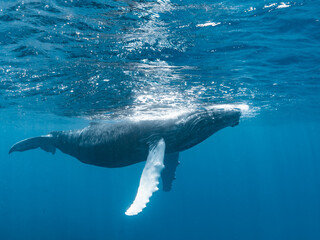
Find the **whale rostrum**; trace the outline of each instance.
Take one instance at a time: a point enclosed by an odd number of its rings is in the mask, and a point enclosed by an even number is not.
[[[179,163],[179,153],[196,145],[203,141],[219,130],[229,126],[236,126],[239,122],[241,114],[241,108],[236,105],[217,105],[210,107],[204,107],[200,109],[195,109],[183,112],[170,118],[143,120],[134,120],[130,119],[111,122],[104,122],[92,123],[87,127],[79,130],[59,131],[55,131],[42,136],[25,139],[13,145],[9,152],[24,151],[39,148],[54,154],[57,149],[76,158],[84,163],[109,168],[116,168],[131,165],[139,162],[146,161],[135,200],[126,212],[127,215],[135,215],[142,211],[148,202],[153,192],[157,191],[160,177],[162,178],[162,186],[164,191],[170,191],[172,182],[175,178],[175,170]]]

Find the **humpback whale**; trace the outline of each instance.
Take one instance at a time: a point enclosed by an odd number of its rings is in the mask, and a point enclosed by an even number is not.
[[[229,126],[236,126],[239,122],[241,111],[240,105],[217,105],[209,107],[203,107],[199,109],[193,109],[170,118],[149,120],[136,120],[130,119],[111,122],[96,122],[92,123],[87,127],[78,130],[58,131],[54,131],[46,135],[26,139],[16,143],[10,149],[9,153],[39,148],[54,154],[57,148],[64,153],[72,156],[84,163],[109,168],[118,168],[134,164],[139,162],[146,161],[146,163],[141,176],[137,194],[134,201],[125,213],[128,215],[135,215],[142,211],[145,207],[153,193],[158,190],[159,180],[161,176],[164,191],[170,191],[172,182],[175,178],[175,170],[179,163],[179,153],[196,145],[203,141],[219,130]]]

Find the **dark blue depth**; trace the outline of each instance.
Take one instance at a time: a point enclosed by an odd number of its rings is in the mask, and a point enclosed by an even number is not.
[[[320,156],[318,136],[320,129],[316,122],[290,120],[275,123],[273,119],[259,117],[241,122],[239,126],[222,130],[203,143],[181,154],[181,163],[177,170],[177,179],[174,183],[172,191],[168,193],[161,191],[156,192],[147,207],[139,216],[129,217],[123,214],[135,196],[144,163],[120,169],[106,169],[83,164],[59,151],[54,155],[37,150],[7,156],[8,150],[17,137],[27,137],[34,134],[40,134],[54,128],[83,127],[84,122],[52,117],[32,120],[14,118],[5,120],[1,127],[1,135],[6,136],[6,141],[1,141],[1,166],[0,187],[2,195],[0,202],[1,224],[0,230],[2,239],[56,239],[60,238],[79,239],[215,239],[316,239],[320,236],[319,223],[319,187],[320,181],[318,160]]]

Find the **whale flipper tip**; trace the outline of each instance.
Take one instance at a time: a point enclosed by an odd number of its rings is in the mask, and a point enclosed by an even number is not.
[[[141,212],[145,207],[153,193],[158,190],[158,186],[159,182],[158,180],[162,171],[164,167],[163,160],[164,162],[165,147],[165,143],[164,139],[160,139],[156,144],[150,146],[150,148],[147,160],[141,176],[138,191],[134,201],[125,213],[128,216],[132,216],[136,215]]]
[[[10,153],[14,152],[13,148],[11,147],[8,153],[8,154],[12,154]]]

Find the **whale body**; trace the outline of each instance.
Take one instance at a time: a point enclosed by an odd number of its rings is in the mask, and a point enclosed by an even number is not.
[[[145,161],[146,163],[141,177],[137,195],[133,203],[126,212],[127,215],[135,215],[142,211],[154,191],[158,190],[158,186],[160,175],[163,183],[163,190],[168,191],[171,189],[172,182],[175,178],[175,170],[179,163],[179,153],[196,145],[203,141],[219,130],[229,126],[236,126],[239,122],[241,114],[241,109],[236,106],[232,107],[224,107],[214,106],[205,108],[191,110],[171,118],[151,120],[125,120],[110,122],[91,123],[88,127],[79,130],[55,131],[43,136],[35,137],[23,140],[13,145],[9,152],[24,151],[32,149],[39,148],[54,154],[57,148],[61,151],[76,158],[84,163],[103,167],[114,168],[122,167]]]

